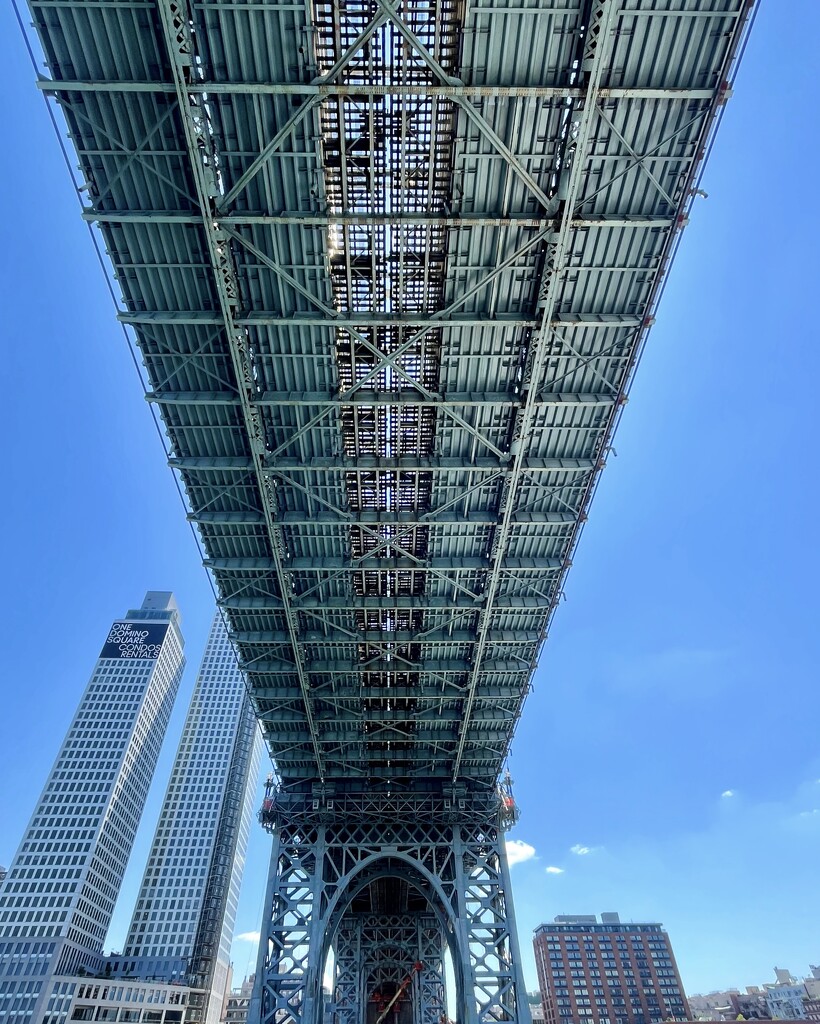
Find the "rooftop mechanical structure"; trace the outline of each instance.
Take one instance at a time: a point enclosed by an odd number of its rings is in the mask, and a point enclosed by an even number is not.
[[[755,5],[736,0],[30,0],[50,74],[38,84],[60,105],[79,159],[88,220],[99,225],[123,295],[122,319],[134,333],[167,434],[170,463],[181,478],[278,773],[263,816],[275,839],[252,1019],[279,1024],[369,1024],[373,999],[423,963],[397,1007],[421,1024],[440,1014],[444,949],[454,960],[458,1024],[525,1023],[528,1017],[503,848],[504,793],[497,782],[562,586],[725,101]],[[320,986],[327,950],[337,948],[336,990],[325,1008]]]

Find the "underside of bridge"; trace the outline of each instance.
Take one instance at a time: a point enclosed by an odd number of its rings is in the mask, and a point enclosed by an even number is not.
[[[39,84],[60,106],[78,156],[86,218],[99,226],[122,292],[122,321],[131,326],[144,363],[149,398],[162,413],[170,464],[179,473],[278,774],[262,817],[274,836],[253,1015],[268,1023],[437,1024],[444,1012],[443,961],[452,958],[458,1024],[525,1023],[528,1017],[510,900],[498,779],[601,470],[730,85],[754,5],[735,0],[29,0],[49,72]],[[335,958],[333,993],[323,1001],[322,979],[331,947]]]

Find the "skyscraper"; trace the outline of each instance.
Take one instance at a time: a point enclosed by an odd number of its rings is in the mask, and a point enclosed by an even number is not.
[[[142,606],[112,624],[90,679],[22,841],[0,889],[0,1018],[4,1024],[45,1024],[63,1019],[73,987],[54,977],[100,970],[104,941],[184,667],[183,644],[176,601],[170,592],[148,592]]]
[[[540,925],[535,932],[534,945],[536,963],[546,1024],[649,1024],[670,1019],[688,1019],[689,1010],[670,942],[661,925],[656,923],[621,923],[617,913],[601,914],[601,922],[594,916],[558,916],[553,923]]]
[[[112,957],[112,975],[180,982],[209,993],[199,999],[201,1015],[194,1013],[196,999],[189,999],[186,1020],[218,1021],[228,978],[231,942],[261,755],[261,738],[236,659],[219,613],[215,614],[121,960]]]

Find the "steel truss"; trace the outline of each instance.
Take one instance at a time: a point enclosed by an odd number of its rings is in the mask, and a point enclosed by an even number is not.
[[[382,979],[386,966],[405,975],[416,959],[425,964],[416,994],[415,1020],[430,1023],[442,1004],[442,965],[445,942],[452,956],[456,985],[456,1019],[473,1024],[528,1021],[529,1015],[519,955],[502,831],[496,814],[481,821],[464,813],[456,793],[449,807],[438,801],[437,810],[421,819],[386,819],[372,805],[362,806],[357,820],[339,820],[359,802],[351,797],[339,804],[341,814],[333,813],[334,801],[324,796],[287,815],[274,812],[265,820],[275,832],[256,989],[249,1019],[268,1024],[288,1020],[298,1023],[320,1020],[321,984],[328,950],[336,950],[335,1020],[340,1024],[363,1024],[369,978]],[[404,889],[404,909],[397,914],[395,888]],[[363,916],[355,908],[364,901],[369,909]]]
[[[386,989],[389,995],[409,976],[413,979],[409,990],[411,1013],[400,1015],[399,1020],[408,1024],[439,1024],[446,1013],[444,970],[444,953],[446,938],[438,919],[433,915],[407,913],[399,915],[349,912],[342,917],[333,943],[334,961],[333,1001],[328,1010],[332,1024],[360,1024],[362,1009],[372,1002],[374,993]],[[415,964],[422,964],[421,971],[414,970]]]

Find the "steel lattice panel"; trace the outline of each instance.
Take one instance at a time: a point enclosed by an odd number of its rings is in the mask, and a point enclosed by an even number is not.
[[[496,780],[640,351],[751,12],[746,0],[625,0],[621,3],[420,0],[299,3],[37,0],[31,6],[52,79],[41,84],[60,101],[88,190],[88,218],[100,224],[168,437],[172,465],[179,471],[283,781],[297,787],[318,779],[368,791],[437,791],[454,779],[485,790]]]

